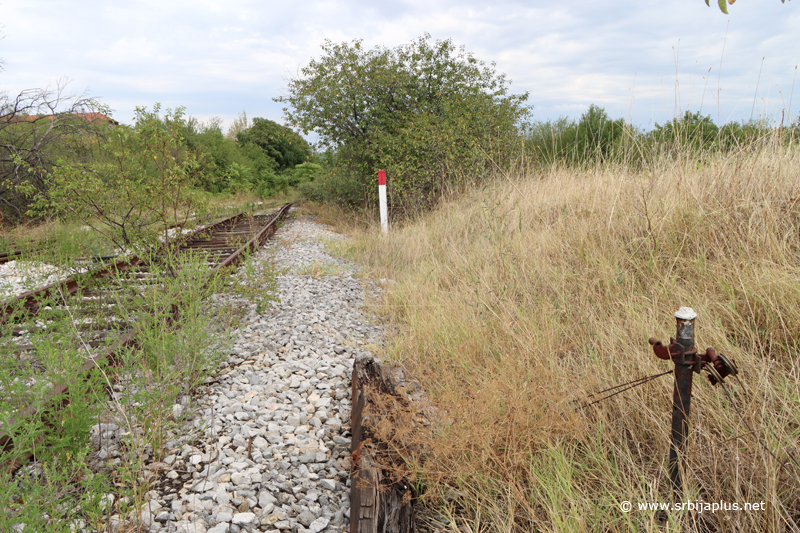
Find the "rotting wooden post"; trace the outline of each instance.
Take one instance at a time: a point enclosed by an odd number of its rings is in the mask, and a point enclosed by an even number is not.
[[[368,356],[355,360],[352,378],[352,394],[353,408],[351,418],[352,437],[351,448],[351,484],[350,533],[412,533],[416,531],[414,521],[411,490],[407,483],[392,481],[393,476],[386,476],[384,470],[395,465],[381,465],[380,460],[388,453],[372,440],[375,421],[364,411],[369,404],[376,405],[376,395],[392,395],[405,402],[397,391],[396,379],[392,371]]]

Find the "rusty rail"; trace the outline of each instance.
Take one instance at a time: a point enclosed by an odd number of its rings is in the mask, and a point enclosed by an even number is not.
[[[266,226],[256,235],[218,265],[212,269],[210,275],[214,275],[222,269],[234,266],[242,260],[248,252],[255,250],[259,247],[274,234],[277,229],[278,222],[283,219],[293,204],[289,203],[284,205]]]
[[[71,386],[88,379],[92,372],[106,362],[114,362],[121,350],[136,344],[135,328],[130,327],[117,342],[101,353],[93,355],[80,367],[75,378],[63,383],[56,384],[46,396],[44,404],[49,406],[47,411],[57,411],[67,406],[69,401],[66,396]],[[248,250],[255,249],[276,232],[278,222],[288,213],[292,203],[283,205],[276,215],[252,238],[245,244],[226,256],[225,260],[213,268],[205,277],[203,283],[206,283],[225,266],[233,266],[243,259]],[[227,224],[235,225],[245,215],[241,213],[191,234],[191,239],[200,239],[204,235],[218,230]],[[7,427],[14,427],[17,420],[30,418],[41,412],[35,406],[28,406],[8,421]],[[34,457],[33,451],[27,451],[11,462],[2,467],[12,472]],[[0,431],[0,453],[5,453],[14,448],[14,437],[10,432]],[[57,290],[57,286],[65,284],[63,282],[44,288],[48,290]],[[185,250],[194,249],[188,244]],[[170,321],[178,317],[172,316]]]
[[[55,282],[35,290],[24,293],[14,298],[4,305],[0,303],[0,324],[9,320],[18,309],[21,301],[24,312],[28,314],[36,314],[45,302],[53,300],[61,300],[66,296],[74,294],[79,288],[82,280],[86,280],[86,276],[92,279],[97,279],[109,276],[141,265],[145,262],[137,256],[120,259],[107,266],[86,274],[73,275],[64,280]],[[204,227],[184,237],[184,239],[198,238],[226,224],[235,222],[244,216],[243,212],[215,223]]]
[[[14,250],[9,252],[0,252],[0,264],[8,262],[12,260],[23,253],[21,250]]]
[[[9,243],[10,251],[0,252],[0,264],[12,261],[15,258],[21,255],[38,251],[47,246],[51,241],[51,239],[46,239],[40,242],[30,243],[33,246],[16,248],[20,244],[16,242]]]

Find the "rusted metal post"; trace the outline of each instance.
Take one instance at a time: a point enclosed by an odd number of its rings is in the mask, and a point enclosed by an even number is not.
[[[695,344],[695,321],[697,315],[692,308],[682,307],[675,313],[677,329],[677,339],[671,337],[668,347],[655,338],[649,338],[654,354],[662,360],[671,360],[675,366],[674,372],[675,380],[674,385],[670,451],[668,469],[674,495],[679,499],[682,494],[682,488],[680,467],[682,458],[685,454],[686,440],[688,433],[688,419],[690,412],[693,373],[699,373],[703,370],[708,371],[708,379],[712,385],[723,382],[726,376],[739,374],[734,360],[722,354],[717,354],[715,348],[708,348],[703,354],[698,354]]]
[[[685,451],[685,443],[688,433],[688,424],[687,420],[690,414],[690,407],[693,375],[697,361],[697,353],[695,347],[695,333],[694,328],[697,315],[691,308],[682,307],[675,314],[677,325],[677,346],[680,353],[673,357],[675,382],[674,382],[671,442],[668,467],[674,493],[679,496],[682,492],[680,466],[680,460]]]

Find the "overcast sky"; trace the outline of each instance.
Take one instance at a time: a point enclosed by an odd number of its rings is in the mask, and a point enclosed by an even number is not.
[[[340,43],[361,37],[367,46],[404,44],[428,31],[436,40],[449,38],[510,76],[512,92],[529,92],[535,119],[578,117],[592,102],[602,106],[615,118],[626,117],[648,129],[687,109],[711,115],[715,122],[775,116],[779,123],[782,110],[788,110],[800,56],[800,0],[740,0],[722,15],[714,0],[708,8],[703,0],[501,0],[492,4],[472,0],[408,0],[377,3],[375,0],[297,1],[224,0],[0,0],[0,89],[12,95],[26,88],[52,86],[64,79],[72,92],[88,91],[114,109],[113,117],[130,124],[135,106],[186,106],[187,113],[204,120],[220,116],[227,125],[241,111],[283,123],[282,106],[271,99],[281,94],[288,80],[313,58],[326,38]],[[800,94],[793,94],[792,116],[800,112]]]

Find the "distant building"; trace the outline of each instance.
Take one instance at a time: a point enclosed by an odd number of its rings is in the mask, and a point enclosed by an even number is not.
[[[82,118],[91,123],[102,123],[104,122],[115,126],[119,126],[119,122],[101,113],[75,113],[74,116]],[[54,115],[35,115],[34,121],[40,118],[46,119],[50,119],[54,118]]]
[[[119,126],[119,122],[101,113],[77,113],[70,115],[72,116],[84,119],[89,123],[98,124],[106,123],[115,126]],[[44,120],[50,119],[51,120],[57,116],[55,115],[34,115],[21,114],[17,115],[0,117],[0,121],[19,122],[33,122],[41,119]],[[63,119],[66,115],[60,115]]]

